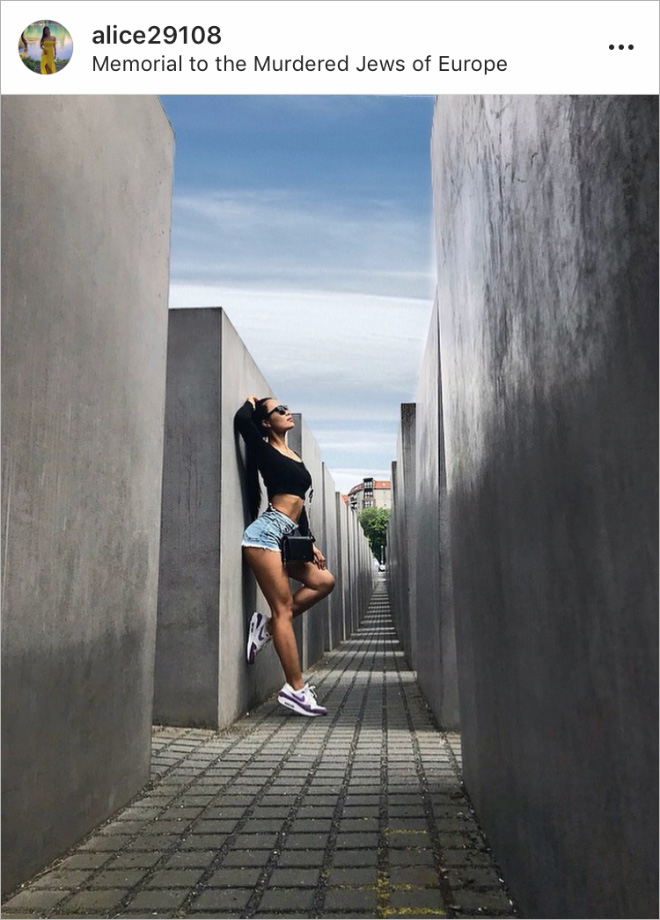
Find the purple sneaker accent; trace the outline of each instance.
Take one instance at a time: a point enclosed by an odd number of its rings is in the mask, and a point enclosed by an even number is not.
[[[257,611],[252,615],[250,623],[246,654],[248,664],[253,664],[258,652],[270,642],[272,637],[265,627],[270,617]]]
[[[285,707],[290,709],[297,714],[314,717],[313,716],[327,715],[327,709],[319,704],[316,698],[315,687],[306,684],[301,690],[297,691],[292,688],[287,682],[278,694],[278,702]]]

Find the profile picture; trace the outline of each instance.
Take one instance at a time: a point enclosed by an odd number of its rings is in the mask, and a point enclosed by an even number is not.
[[[34,72],[45,75],[52,75],[62,70],[70,61],[73,49],[73,44],[71,36],[64,26],[55,21],[46,19],[33,22],[24,29],[19,38],[18,47],[19,54],[25,66]]]

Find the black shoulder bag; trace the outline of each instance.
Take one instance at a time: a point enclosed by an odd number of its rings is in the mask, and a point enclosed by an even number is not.
[[[288,535],[283,538],[282,545],[282,558],[285,565],[290,562],[314,562],[314,550],[315,538],[309,529],[305,508],[302,513],[305,515],[305,532],[298,526]],[[310,495],[310,506],[313,493],[313,489]]]

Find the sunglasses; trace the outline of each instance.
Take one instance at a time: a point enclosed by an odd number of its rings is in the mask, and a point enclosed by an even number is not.
[[[271,410],[267,413],[266,417],[270,416],[272,413],[277,412],[283,416],[288,414],[289,410],[287,406],[283,405],[278,405]]]

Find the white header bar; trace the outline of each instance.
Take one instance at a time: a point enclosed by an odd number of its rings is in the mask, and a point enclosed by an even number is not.
[[[654,0],[535,0],[465,0],[459,3],[428,0],[260,0],[132,2],[73,2],[5,0],[2,4],[2,92],[14,94],[456,94],[468,93],[658,94],[659,3]],[[31,29],[32,45],[18,44],[27,27],[47,17],[65,28],[74,44],[67,64],[53,74],[41,74],[38,27]],[[23,58],[33,55],[32,70]]]

